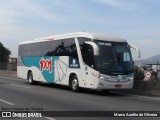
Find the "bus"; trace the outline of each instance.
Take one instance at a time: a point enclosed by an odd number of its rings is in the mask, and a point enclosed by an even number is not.
[[[131,52],[131,48],[134,48],[137,52],[140,58],[140,50],[136,47],[128,44],[126,40],[122,38],[108,36],[101,34],[82,32],[76,32],[72,33],[52,36],[47,37],[29,41],[21,42],[18,47],[17,72],[17,76],[23,79],[27,79],[29,84],[35,84],[35,82],[51,83],[69,86],[74,91],[79,91],[80,88],[86,88],[105,91],[105,90],[118,89],[131,89],[133,86],[134,77],[134,73],[133,69],[134,69],[133,61]]]

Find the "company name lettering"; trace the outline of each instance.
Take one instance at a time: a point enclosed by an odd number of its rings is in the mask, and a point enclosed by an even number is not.
[[[40,68],[41,72],[45,70],[49,70],[50,74],[52,71],[52,58],[48,59],[44,59],[42,58],[39,63],[40,64]]]

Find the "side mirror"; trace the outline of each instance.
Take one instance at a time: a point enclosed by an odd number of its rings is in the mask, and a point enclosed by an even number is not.
[[[93,47],[94,55],[97,56],[99,55],[99,47],[97,46],[98,45],[93,42],[87,41],[84,43],[91,45]]]
[[[130,44],[130,48],[132,48],[137,51],[137,58],[140,58],[141,57],[141,53],[139,48],[135,46],[131,45]]]

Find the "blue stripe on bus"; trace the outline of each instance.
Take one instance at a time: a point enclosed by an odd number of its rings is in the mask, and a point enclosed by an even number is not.
[[[22,60],[25,66],[30,67],[37,67],[41,72],[43,76],[48,83],[53,83],[55,80],[55,68],[54,70],[55,64],[55,60],[58,60],[59,57],[57,56],[53,57],[23,57]],[[46,62],[50,62],[50,60],[52,61],[51,64]],[[46,67],[47,66],[49,67]],[[52,68],[49,68],[50,67]]]

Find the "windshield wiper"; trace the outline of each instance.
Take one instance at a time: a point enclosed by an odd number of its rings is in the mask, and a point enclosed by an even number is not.
[[[101,68],[98,68],[98,69],[109,73],[111,71],[106,69]]]

